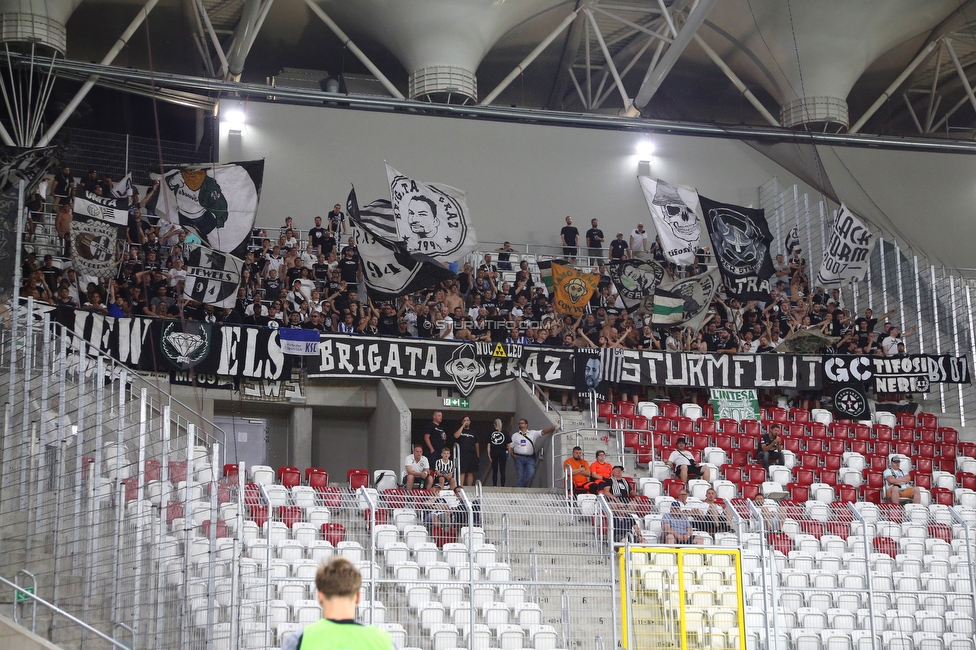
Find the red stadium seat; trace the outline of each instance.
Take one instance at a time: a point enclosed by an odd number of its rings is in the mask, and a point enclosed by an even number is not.
[[[369,487],[369,474],[367,469],[351,469],[347,471],[347,481],[350,490],[356,490],[362,487]]]
[[[168,473],[167,471],[168,478],[174,485],[186,481],[187,471],[187,465],[186,461],[170,461],[168,464]]]
[[[302,508],[299,506],[278,506],[276,509],[278,520],[285,524],[288,528],[292,528],[294,524],[302,521]]]
[[[740,430],[743,435],[752,436],[759,436],[761,432],[760,422],[753,419],[746,419],[741,421],[740,426]]]
[[[928,428],[923,428],[921,429],[916,429],[916,434],[918,434],[920,442],[928,444],[935,444],[937,441],[937,433],[936,429]]]
[[[215,533],[215,538],[227,538],[227,526],[225,520],[216,520]],[[201,537],[209,539],[210,533],[211,520],[208,519],[201,522],[200,525]]]
[[[806,429],[804,423],[792,423],[784,426],[784,435],[790,437],[801,438],[806,435]]]
[[[810,500],[810,489],[809,485],[800,485],[797,483],[786,483],[786,491],[790,493],[790,501],[797,501],[802,503]]]
[[[941,540],[950,544],[952,540],[952,529],[949,525],[940,523],[933,523],[928,525],[928,533],[929,537]]]
[[[697,420],[696,423],[697,428],[700,433],[713,434],[717,432],[717,426],[715,420],[702,417]]]
[[[863,424],[856,424],[854,428],[854,439],[859,440],[867,441],[871,439],[871,430],[870,426]]]
[[[749,471],[747,481],[749,484],[760,485],[766,480],[766,470],[761,466],[752,466],[748,468]]]
[[[971,457],[976,457],[976,443],[967,442],[957,443],[957,448],[959,453],[964,456]]]
[[[832,515],[837,522],[843,523],[853,521],[854,516],[847,501],[842,501],[838,500],[830,503]],[[840,484],[840,488],[853,488],[846,484]],[[856,490],[854,490],[855,496],[855,502],[856,500]]]
[[[900,505],[888,502],[884,502],[879,508],[881,516],[884,520],[899,524],[903,522],[904,512]]]
[[[217,500],[218,506],[231,501],[231,492],[232,484],[224,482],[217,483]]]
[[[943,443],[950,444],[958,444],[958,433],[954,428],[948,427],[939,427],[937,430],[937,436]]]
[[[680,407],[678,404],[667,402],[659,405],[659,410],[662,415],[672,418],[676,418],[680,416]]]
[[[962,487],[968,489],[976,490],[976,474],[967,472],[958,472],[956,475],[957,484]]]
[[[598,418],[602,420],[608,420],[613,414],[613,403],[606,401],[598,401]]]
[[[743,436],[738,439],[738,449],[752,454],[758,449],[758,437],[747,437]]]
[[[830,423],[828,426],[829,436],[836,438],[847,439],[849,436],[850,429],[848,425],[840,422],[835,421]]]
[[[814,481],[814,470],[798,467],[793,467],[794,483],[798,485],[807,486],[811,485]]]
[[[227,479],[236,481],[239,474],[239,465],[236,463],[232,463],[228,464],[223,464],[223,477],[227,478]]]
[[[653,503],[646,495],[638,494],[632,497],[631,502],[635,513],[638,517],[642,518],[651,513]]]
[[[872,472],[867,474],[866,486],[873,488],[883,488],[884,484],[883,475],[880,473]]]
[[[780,501],[780,510],[783,516],[796,520],[800,520],[804,518],[804,507],[803,502],[790,499]]]
[[[891,452],[891,442],[879,442],[874,443],[874,454],[880,456],[888,456]]]
[[[917,418],[919,428],[920,427],[925,428],[938,429],[938,415],[927,413],[920,413]]]
[[[935,445],[927,443],[919,443],[918,446],[917,454],[922,457],[927,458],[935,458]],[[951,446],[953,450],[954,450],[954,446]]]
[[[858,453],[864,456],[868,455],[868,445],[867,441],[861,440],[852,440],[848,442],[847,447],[851,452]]]
[[[300,472],[299,468],[288,466],[279,466],[276,472],[276,478],[280,481],[284,472],[289,471]]]
[[[748,452],[736,450],[737,451],[733,451],[731,458],[731,463],[737,465],[744,467],[749,464],[752,460],[752,454]]]
[[[138,488],[139,480],[137,476],[121,480],[125,487],[125,502],[136,500],[138,499]]]
[[[931,473],[933,470],[933,462],[934,462],[932,458],[918,458],[914,460],[915,469],[923,473]]]
[[[726,480],[736,483],[742,482],[742,468],[740,465],[724,464],[721,467],[721,471]]]
[[[819,470],[816,474],[819,482],[831,486],[835,486],[838,484],[836,471]]]
[[[894,431],[893,438],[896,441],[912,443],[915,439],[915,430],[911,428],[907,427],[896,426]]]
[[[789,414],[790,418],[793,422],[800,423],[805,423],[809,421],[809,412],[807,409],[799,408],[789,408]]]
[[[257,524],[260,529],[268,520],[268,505],[249,505],[249,512],[251,520]]]
[[[818,541],[825,533],[825,527],[822,522],[808,519],[805,519],[800,522],[802,532],[805,534],[814,536]]]
[[[951,458],[942,458],[937,461],[938,470],[953,473],[956,469],[956,463],[955,459]]]
[[[696,434],[690,437],[691,445],[694,448],[703,449],[709,446],[710,439],[708,435],[700,434]]]
[[[914,446],[912,443],[902,442],[893,442],[894,448],[894,453],[905,456],[913,456]]]
[[[877,488],[871,488],[865,485],[861,485],[858,489],[861,499],[866,502],[877,504],[881,504],[881,490]]]
[[[931,479],[931,474],[918,472],[917,470],[911,470],[909,474],[916,486],[930,490],[932,490]]]
[[[608,427],[612,429],[617,429],[632,428],[631,426],[630,419],[628,418],[616,415],[609,418],[608,423]]]
[[[327,486],[319,490],[323,501],[323,505],[331,509],[340,509],[342,505],[341,492],[340,488],[335,486]]]
[[[623,433],[623,446],[625,451],[635,449],[640,443],[640,434],[636,431],[632,431],[625,430]]]
[[[321,468],[313,467],[309,467],[305,469],[304,474],[306,484],[311,485],[310,476],[315,473],[324,474],[327,478],[328,473],[325,469]]]
[[[836,471],[840,469],[842,465],[842,455],[825,455],[823,457],[825,470]]]
[[[879,441],[890,441],[893,439],[892,434],[892,430],[890,426],[878,424],[874,428],[875,439]]]
[[[624,417],[633,417],[636,413],[636,404],[630,401],[618,401],[615,405],[617,414]]]
[[[151,459],[145,461],[145,481],[159,481],[161,473],[161,461]]]
[[[792,545],[792,540],[789,535],[782,533],[771,533],[769,536],[769,542],[773,549],[787,555],[793,550]]]
[[[383,502],[386,507],[390,509],[401,509],[407,507],[407,492],[402,488],[389,488],[383,491]]]
[[[306,477],[308,485],[312,487],[318,491],[322,491],[329,486],[329,474],[323,470],[319,470],[309,473],[309,470],[306,470]],[[312,470],[316,468],[308,468]]]
[[[830,440],[828,443],[827,453],[831,455],[842,455],[847,449],[846,440]]]
[[[787,409],[779,407],[774,407],[770,409],[771,421],[779,423],[784,423],[789,421],[789,412]]]
[[[813,438],[818,439],[822,439],[827,437],[826,434],[827,429],[825,424],[818,422],[811,422],[806,425],[808,435]]]
[[[953,492],[947,488],[935,487],[930,490],[935,503],[943,505],[952,506],[954,502]],[[950,531],[950,539],[951,537],[951,529]]]
[[[846,541],[850,533],[850,526],[848,522],[840,521],[830,521],[825,522],[826,534],[834,535],[840,537]]]
[[[167,500],[166,521],[167,526],[171,526],[174,519],[185,517],[184,516],[184,508],[182,503],[178,500]]]
[[[854,486],[847,484],[841,484],[836,487],[836,492],[838,496],[838,500],[843,503],[853,503],[857,501],[857,491]]]
[[[636,458],[635,462],[638,467],[648,467],[653,460],[653,457],[650,445],[639,444],[635,447],[634,451]],[[667,458],[663,456],[663,448],[662,451],[662,457]]]
[[[801,468],[808,469],[812,470],[820,468],[820,456],[816,454],[811,454],[807,453],[809,454],[804,454],[801,458]]]
[[[321,529],[323,539],[335,546],[345,539],[345,528],[343,524],[332,522],[322,524]]]
[[[866,457],[867,467],[870,471],[881,473],[888,468],[888,461],[887,456],[870,454]]]
[[[806,438],[806,451],[815,454],[820,454],[825,452],[828,441],[825,439],[820,439]]]
[[[714,438],[715,443],[714,446],[718,447],[724,450],[727,454],[731,453],[733,449],[732,442],[732,437],[727,435],[715,435]]]
[[[784,448],[785,449],[797,455],[801,453],[801,439],[797,438],[785,438],[783,442]]]
[[[683,480],[676,478],[665,479],[662,486],[665,493],[673,498],[677,498],[678,494],[685,486]]]
[[[875,537],[873,543],[874,548],[876,552],[887,554],[893,559],[897,556],[898,550],[898,545],[896,541],[889,537]]]
[[[739,431],[739,425],[738,421],[730,418],[721,418],[718,424],[719,431],[727,435],[738,435]]]
[[[389,519],[390,511],[384,508],[380,508],[376,510],[375,519],[375,523],[378,525],[383,525],[388,523]],[[366,509],[364,512],[364,520],[366,523],[367,530],[371,530],[372,521],[373,517],[371,509]]]
[[[673,431],[674,429],[674,419],[662,415],[652,416],[651,425],[654,430]]]
[[[714,420],[714,411],[712,405],[709,403],[705,403],[707,404],[702,405],[703,417]]]
[[[633,429],[643,431],[648,431],[650,428],[650,422],[648,418],[644,416],[640,415],[635,415],[632,419],[632,425]]]
[[[940,450],[940,458],[944,460],[950,460],[955,461],[956,457],[956,445],[949,443],[942,443]]]
[[[283,467],[278,469],[278,474],[281,485],[282,485],[290,489],[301,484],[301,473],[297,468],[291,467]]]
[[[661,450],[663,455],[663,449],[668,448],[673,446],[673,442],[671,437],[671,433],[666,431],[654,431],[652,434],[653,444],[655,449]],[[649,444],[645,435],[640,442],[640,444]]]
[[[743,498],[748,499],[755,499],[760,492],[761,486],[759,485],[747,483],[744,483],[739,486],[740,492]]]
[[[694,422],[691,418],[685,417],[678,417],[676,423],[677,431],[682,434],[692,434],[696,431]]]
[[[896,419],[898,424],[902,426],[916,427],[917,425],[914,413],[900,412],[896,414]]]

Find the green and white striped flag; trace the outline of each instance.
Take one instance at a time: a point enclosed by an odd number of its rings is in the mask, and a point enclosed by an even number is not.
[[[654,298],[652,322],[656,325],[664,325],[679,324],[683,322],[684,318],[684,307],[685,301],[683,297],[671,292],[658,290],[655,294]]]
[[[540,270],[540,276],[542,281],[546,288],[548,294],[551,295],[553,286],[552,269],[552,260],[538,260],[538,266]]]

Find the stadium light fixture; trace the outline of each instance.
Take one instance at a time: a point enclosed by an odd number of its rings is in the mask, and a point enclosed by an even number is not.
[[[224,121],[230,134],[240,135],[245,125],[245,115],[243,111],[238,109],[230,109],[224,115]]]
[[[642,160],[646,160],[653,156],[655,148],[653,141],[649,140],[641,140],[636,145],[635,152]]]

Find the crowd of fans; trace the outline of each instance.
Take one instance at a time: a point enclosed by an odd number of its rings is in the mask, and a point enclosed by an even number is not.
[[[576,263],[578,253],[585,251],[599,284],[583,315],[577,318],[556,313],[536,268],[510,261],[513,250],[508,242],[496,251],[483,253],[479,263],[464,262],[454,279],[393,301],[374,301],[365,296],[360,257],[339,204],[304,233],[296,228],[290,216],[279,229],[255,229],[253,243],[245,257],[241,284],[233,307],[217,308],[184,298],[187,245],[195,236],[143,212],[156,187],[151,187],[145,197],[132,193],[124,254],[115,277],[93,278],[76,273],[68,260],[59,266],[51,254],[39,259],[31,252],[24,261],[22,294],[42,301],[119,316],[133,315],[248,324],[270,327],[297,327],[341,334],[500,342],[561,347],[601,347],[723,353],[771,353],[796,330],[811,329],[833,338],[825,352],[890,356],[904,353],[904,334],[885,320],[893,311],[876,318],[870,308],[857,315],[848,310],[839,291],[809,286],[807,263],[798,248],[789,258],[777,254],[770,301],[743,303],[720,290],[700,331],[652,324],[649,316],[627,313],[605,268],[602,232],[593,218],[584,250],[568,244],[581,244],[569,217],[560,235],[565,257]],[[656,259],[673,279],[703,273],[711,253],[701,248],[694,265],[680,268],[666,262],[659,246],[639,224],[626,242],[621,232],[611,241],[610,257]],[[67,213],[67,224],[55,224],[67,253],[71,199],[77,187],[103,194],[113,191],[112,179],[93,172],[76,184],[67,167],[51,181],[52,207],[59,219]],[[28,198],[29,226],[44,219],[46,203],[36,192]]]

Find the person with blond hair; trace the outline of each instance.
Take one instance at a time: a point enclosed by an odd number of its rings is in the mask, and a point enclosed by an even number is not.
[[[323,618],[286,637],[282,645],[282,650],[344,650],[354,648],[358,650],[393,650],[393,644],[389,633],[375,627],[361,624],[355,620],[356,606],[360,602],[361,574],[348,558],[338,556],[319,567],[315,579],[317,600],[322,608]]]

